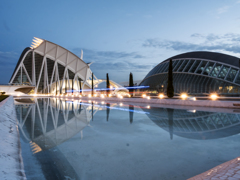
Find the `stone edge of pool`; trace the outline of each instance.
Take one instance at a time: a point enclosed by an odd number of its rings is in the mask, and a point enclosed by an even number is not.
[[[0,152],[1,156],[0,157],[0,167],[1,165],[0,177],[4,178],[5,179],[26,179],[21,153],[21,149],[20,138],[18,129],[16,112],[14,102],[13,96],[9,96],[9,97],[1,102],[0,103],[0,124],[1,122],[0,131],[0,143],[1,141]]]
[[[221,164],[205,172],[195,176],[187,180],[194,180],[211,179],[228,179],[235,180],[240,179],[240,157],[238,157],[234,159]]]
[[[137,98],[123,98],[107,97],[103,98],[99,97],[82,97],[72,96],[74,97],[69,96],[65,97],[57,96],[37,96],[37,98],[57,98],[70,99],[68,100],[75,99],[84,99],[95,100],[108,101],[121,102],[138,103],[142,103],[161,104],[168,105],[187,106],[207,107],[222,108],[227,108],[236,109],[240,109],[240,98],[239,101],[235,101],[227,100],[229,101],[213,100],[192,100],[172,99],[157,99]],[[34,96],[16,96],[13,98],[34,98]]]
[[[240,107],[240,101],[233,101],[209,100],[195,100],[197,101],[190,100],[172,99],[155,99],[137,98],[121,98],[123,99],[117,98],[110,98],[88,97],[81,97],[81,99],[101,100],[109,101],[122,102],[143,103],[160,104],[169,105],[188,106],[208,107],[223,108],[229,108],[234,109],[232,108],[239,109]],[[80,97],[73,97],[74,99]],[[71,98],[71,95],[70,97],[67,98]]]

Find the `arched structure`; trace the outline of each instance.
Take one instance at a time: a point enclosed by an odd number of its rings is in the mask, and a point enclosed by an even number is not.
[[[150,109],[142,108],[146,113],[147,116],[157,125],[170,133],[170,138],[174,135],[190,139],[202,140],[211,139],[215,139],[222,138],[238,134],[240,133],[240,118],[239,114],[233,113],[214,112],[204,111],[189,111],[185,109],[174,109],[169,110],[169,108],[152,108]],[[172,119],[169,118],[172,117]]]
[[[17,117],[18,119],[18,126],[20,130],[26,141],[32,142],[33,153],[36,153],[42,150],[50,149],[66,141],[75,135],[83,130],[87,126],[89,126],[90,122],[94,115],[102,107],[91,105],[82,105],[80,101],[73,101],[76,103],[72,103],[65,100],[44,98],[45,99],[15,99]]]
[[[62,94],[67,92],[67,90],[80,90],[80,86],[82,89],[91,88],[91,80],[92,72],[90,69],[90,64],[85,63],[82,59],[83,57],[80,58],[71,52],[64,48],[58,45],[43,39],[33,38],[32,48],[26,48],[22,53],[10,80],[9,84],[14,85],[31,86],[35,86],[34,93],[51,93]],[[98,79],[94,76],[95,80]]]
[[[240,62],[239,58],[224,54],[220,53],[200,51],[198,52],[189,52],[174,56],[160,63],[151,70],[142,81],[139,85],[150,86],[147,92],[153,93],[166,92],[168,75],[169,59],[172,59],[173,65],[173,82],[175,93],[179,93],[186,92],[190,94],[201,95],[212,93],[214,92],[223,95],[230,95],[237,96],[240,91]]]

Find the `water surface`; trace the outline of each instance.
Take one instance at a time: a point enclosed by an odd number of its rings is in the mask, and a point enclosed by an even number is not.
[[[137,106],[121,103],[108,103],[101,101],[97,102],[87,101],[77,101],[53,99],[37,99],[25,100],[21,99],[15,100],[21,138],[22,152],[27,179],[186,179],[201,173],[224,162],[235,158],[239,156],[240,143],[239,144],[240,121],[240,117],[238,113],[225,113],[217,110],[206,111],[180,108],[182,109],[151,107],[147,105]]]

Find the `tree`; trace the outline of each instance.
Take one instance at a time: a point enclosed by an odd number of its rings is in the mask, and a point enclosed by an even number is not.
[[[129,80],[129,88],[130,86],[129,92],[132,98],[134,90],[133,88],[134,86],[133,80],[133,76],[132,73],[130,73]]]
[[[134,121],[133,120],[134,106],[133,105],[129,105],[129,112],[130,124]]]
[[[167,107],[168,117],[169,129],[170,137],[171,141],[173,138],[173,117],[174,109],[168,108]]]
[[[80,94],[81,96],[82,92],[81,81],[81,80],[79,82]]]
[[[172,71],[172,60],[171,58],[169,62],[168,77],[167,91],[167,95],[170,99],[171,98],[174,96],[173,78]]]
[[[110,103],[108,103],[106,104],[107,108],[106,110],[107,116],[107,122],[109,120],[110,108]]]
[[[108,96],[109,96],[110,90],[110,85],[108,73],[106,75],[106,88],[107,90],[106,91]]]
[[[94,91],[94,87],[93,76],[93,72],[92,75],[92,97],[93,95]]]

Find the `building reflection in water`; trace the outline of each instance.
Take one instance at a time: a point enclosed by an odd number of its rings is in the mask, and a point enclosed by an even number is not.
[[[174,135],[192,139],[212,139],[230,136],[240,132],[240,115],[232,113],[211,112],[203,111],[188,111],[183,109],[161,108],[150,108],[152,109],[142,108],[143,111],[137,109],[133,105],[129,105],[128,108],[120,107],[116,104],[107,103],[104,105],[99,105],[91,103],[83,103],[79,101],[68,101],[52,98],[52,99],[47,98],[43,99],[15,99],[16,109],[20,131],[24,137],[24,139],[31,143],[32,148],[35,153],[47,149],[49,149],[58,145],[69,139],[81,131],[81,137],[83,137],[82,131],[90,122],[93,118],[96,112],[100,110],[106,110],[106,120],[109,121],[110,109],[125,111],[129,111],[129,119],[130,123],[133,123],[134,113],[140,113],[145,114],[157,125],[170,133],[170,139],[173,139]]]
[[[174,109],[168,108],[167,107],[168,119],[169,127],[170,139],[173,139],[173,115]]]
[[[99,107],[82,105],[80,102],[81,101],[72,103],[73,102],[66,101],[59,99],[52,99],[46,98],[44,99],[36,99],[28,100],[24,99],[20,100],[15,99],[16,109],[18,120],[19,128],[22,134],[27,141],[31,143],[34,153],[38,152],[42,150],[49,149],[55,146],[60,144],[69,139],[81,131],[82,136],[82,130],[87,126],[88,126],[95,113],[101,108]]]
[[[106,116],[107,122],[109,120],[110,108],[110,103],[106,103]]]
[[[130,125],[133,121],[134,105],[133,107],[133,105],[129,105],[129,113]]]
[[[203,140],[208,139],[214,139],[226,137],[240,133],[240,114],[232,113],[212,112],[181,109],[159,108],[150,108],[152,109],[141,108],[146,112],[148,117],[157,125],[170,133],[170,139],[174,138],[172,134],[186,138],[193,139]]]

